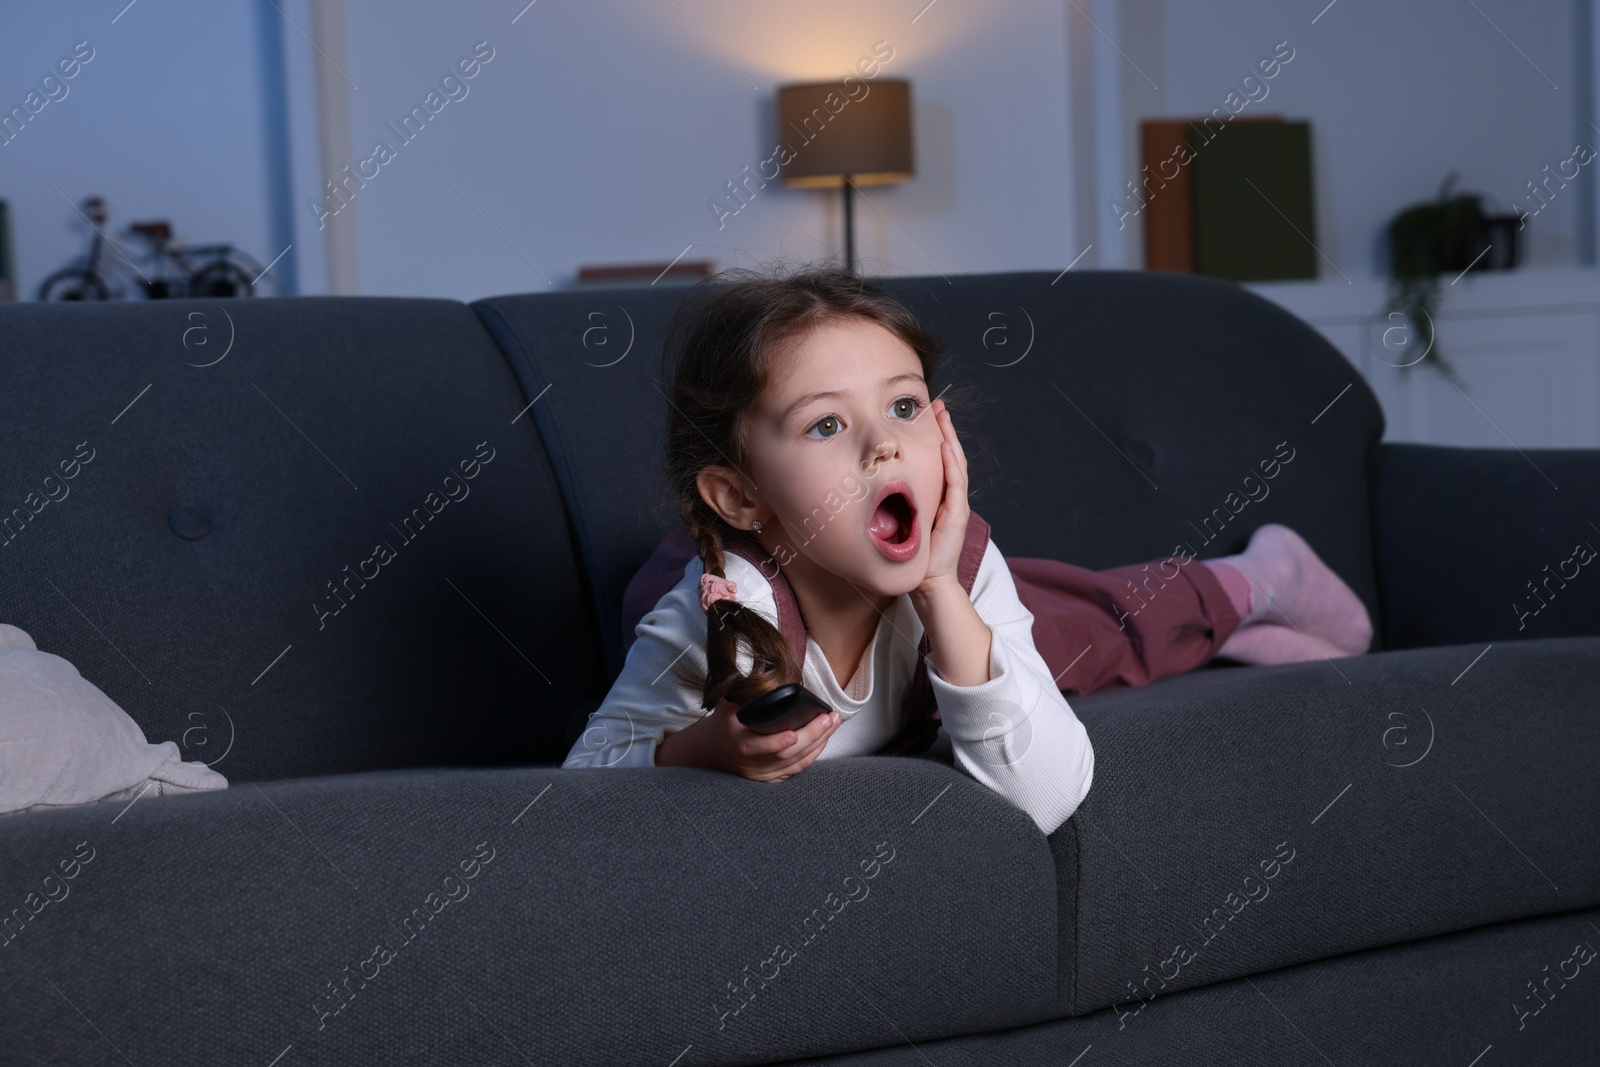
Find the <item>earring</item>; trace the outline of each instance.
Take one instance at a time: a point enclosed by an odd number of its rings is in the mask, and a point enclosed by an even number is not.
[[[754,520],[752,526],[752,530],[757,533],[762,532],[762,523],[758,520]]]

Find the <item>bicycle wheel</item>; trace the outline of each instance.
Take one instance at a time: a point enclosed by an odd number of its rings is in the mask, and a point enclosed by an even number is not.
[[[63,269],[48,277],[40,286],[38,299],[42,301],[94,300],[109,300],[110,294],[104,280],[95,272],[85,268],[75,267]]]
[[[188,296],[208,298],[247,297],[253,295],[254,288],[249,275],[243,268],[225,260],[217,260],[201,267],[190,276]]]

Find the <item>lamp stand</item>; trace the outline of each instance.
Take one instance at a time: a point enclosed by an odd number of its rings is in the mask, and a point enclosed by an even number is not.
[[[853,185],[849,175],[845,175],[842,187],[844,214],[845,248],[845,269],[850,275],[855,275],[855,258],[853,228]]]

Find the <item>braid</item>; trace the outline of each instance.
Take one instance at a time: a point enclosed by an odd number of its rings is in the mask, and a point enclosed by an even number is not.
[[[757,612],[744,610],[736,601],[716,601],[707,616],[707,673],[703,679],[693,675],[682,678],[686,685],[703,690],[702,707],[714,708],[725,697],[738,706],[783,684],[787,676],[800,674],[791,649],[779,630]],[[726,578],[726,556],[723,544],[724,522],[697,496],[685,510],[685,518],[706,573]],[[739,674],[737,655],[742,637],[749,646],[754,662],[750,675]]]

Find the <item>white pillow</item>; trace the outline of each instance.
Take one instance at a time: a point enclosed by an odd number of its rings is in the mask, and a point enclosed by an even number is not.
[[[65,659],[39,650],[29,635],[15,626],[0,623],[0,814],[134,798],[227,788],[227,779],[201,762],[182,762],[176,743],[149,744],[138,723]]]

